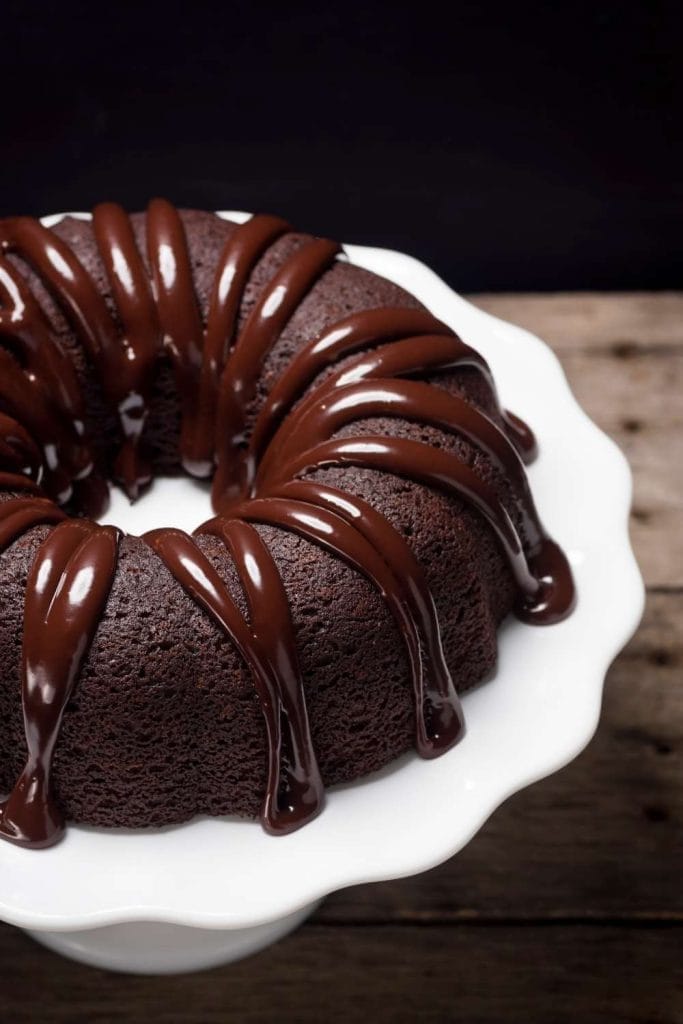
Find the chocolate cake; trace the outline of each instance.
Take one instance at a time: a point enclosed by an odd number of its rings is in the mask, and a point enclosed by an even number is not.
[[[520,420],[501,409],[483,358],[398,286],[349,263],[338,244],[295,232],[280,218],[258,215],[241,225],[155,199],[144,214],[129,215],[111,202],[97,206],[90,221],[65,217],[51,229],[25,216],[0,221],[0,787],[9,794],[0,809],[0,836],[33,848],[55,843],[68,820],[100,826],[159,827],[199,814],[259,816],[268,832],[288,832],[315,817],[324,803],[324,787],[375,771],[411,747],[422,757],[436,757],[457,742],[464,726],[457,694],[485,678],[495,664],[497,625],[511,611],[529,623],[552,623],[569,613],[575,596],[567,561],[538,521],[523,465],[535,455],[534,436]],[[104,524],[110,479],[136,501],[154,475],[180,472],[211,481],[214,516],[191,536],[170,526],[135,538]]]

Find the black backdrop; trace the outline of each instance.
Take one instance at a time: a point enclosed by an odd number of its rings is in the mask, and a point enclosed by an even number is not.
[[[683,182],[681,18],[674,3],[451,4],[447,20],[430,2],[404,4],[165,4],[162,14],[151,5],[40,4],[5,0],[1,26],[3,157],[0,169],[0,213],[40,213],[88,207],[106,196],[138,209],[152,194],[163,194],[181,204],[274,211],[319,234],[404,249],[427,261],[460,290],[680,287]]]

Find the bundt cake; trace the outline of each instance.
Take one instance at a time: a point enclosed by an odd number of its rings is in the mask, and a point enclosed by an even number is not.
[[[267,831],[283,834],[312,819],[323,807],[324,787],[372,773],[414,745],[421,757],[435,757],[456,743],[464,727],[457,694],[484,678],[495,663],[497,626],[510,611],[531,623],[552,623],[570,612],[575,592],[566,559],[538,521],[523,465],[534,456],[534,436],[520,420],[501,409],[486,361],[400,287],[349,263],[338,244],[296,232],[280,218],[258,215],[242,224],[154,199],[144,214],[129,215],[112,202],[97,206],[89,220],[66,216],[50,229],[28,216],[0,221],[0,740],[1,836],[37,848],[57,841],[67,820],[99,826],[161,826],[199,814],[259,816]],[[170,526],[135,538],[97,521],[105,517],[110,479],[135,501],[153,477],[182,471],[210,484],[215,516],[190,535]]]

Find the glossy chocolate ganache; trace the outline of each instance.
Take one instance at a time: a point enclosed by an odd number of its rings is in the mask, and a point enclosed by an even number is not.
[[[49,846],[64,833],[64,815],[50,780],[63,717],[106,608],[117,569],[121,538],[117,530],[94,521],[106,508],[108,488],[87,422],[86,397],[74,365],[29,280],[37,280],[81,343],[91,373],[119,427],[111,474],[133,501],[152,479],[153,469],[145,450],[145,433],[159,360],[170,361],[180,409],[179,460],[187,474],[212,481],[214,517],[191,536],[174,528],[154,530],[141,538],[195,604],[208,616],[248,667],[267,733],[267,769],[261,821],[271,833],[287,833],[318,815],[325,796],[308,714],[294,626],[282,572],[257,527],[264,524],[297,535],[352,567],[376,588],[402,637],[411,679],[415,749],[425,759],[437,756],[456,744],[464,728],[460,705],[443,651],[436,605],[421,564],[404,535],[364,497],[321,480],[320,469],[358,467],[407,479],[463,501],[479,514],[496,537],[517,589],[516,615],[529,623],[554,623],[571,612],[575,593],[567,561],[538,519],[523,465],[535,455],[535,439],[524,423],[498,406],[493,379],[483,358],[423,309],[379,307],[350,313],[312,336],[295,352],[252,414],[265,362],[297,308],[343,252],[338,244],[311,237],[286,256],[240,325],[240,309],[253,271],[268,249],[292,230],[283,219],[258,215],[232,230],[215,265],[205,315],[200,310],[182,215],[168,202],[154,199],[146,210],[144,251],[123,208],[106,202],[93,210],[92,231],[113,302],[107,303],[75,251],[59,234],[31,218],[9,218],[0,225],[0,552],[38,525],[50,527],[32,561],[25,588],[20,692],[26,739],[26,763],[0,812],[0,836],[30,847]],[[422,439],[352,431],[354,422],[396,419],[466,438],[509,483],[515,497],[513,510],[471,461]],[[495,399],[497,422],[462,395],[452,394],[428,378],[464,368],[479,376]],[[245,601],[246,613],[198,541],[208,535],[220,543],[234,566]]]

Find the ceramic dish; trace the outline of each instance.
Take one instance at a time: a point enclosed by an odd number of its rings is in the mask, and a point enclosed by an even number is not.
[[[574,400],[558,361],[547,346],[527,332],[481,312],[453,292],[428,268],[406,254],[351,245],[345,247],[350,260],[403,285],[486,357],[494,371],[503,404],[524,417],[538,435],[541,454],[529,474],[542,519],[571,559],[579,602],[573,615],[555,627],[529,627],[510,618],[500,632],[499,664],[495,677],[463,698],[468,734],[456,748],[434,762],[410,754],[374,777],[329,791],[325,813],[305,828],[287,837],[268,837],[256,823],[231,819],[197,819],[179,827],[131,832],[70,826],[65,840],[53,849],[34,853],[0,842],[0,918],[33,932],[42,941],[68,955],[103,966],[132,971],[176,971],[202,967],[237,958],[268,944],[299,923],[323,896],[342,887],[422,872],[453,855],[467,843],[501,802],[517,790],[561,768],[587,744],[597,724],[606,669],[640,621],[644,589],[627,537],[632,482],[626,461],[614,444],[592,423]],[[160,480],[134,509],[117,494],[107,519],[135,533],[164,524],[191,529],[208,516],[207,494],[189,480]],[[224,214],[243,221],[247,214]]]

